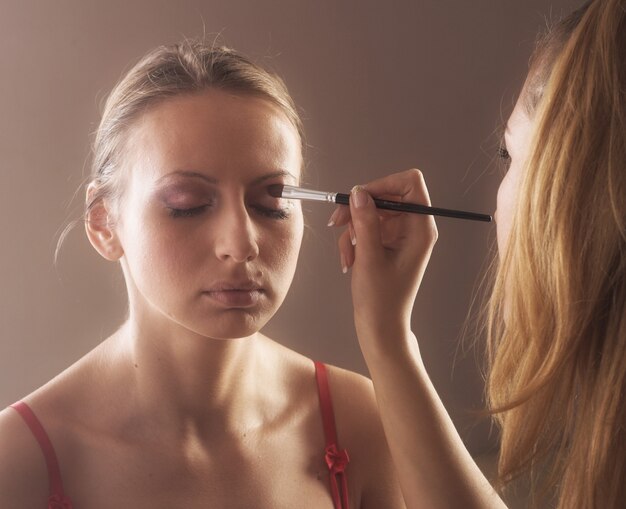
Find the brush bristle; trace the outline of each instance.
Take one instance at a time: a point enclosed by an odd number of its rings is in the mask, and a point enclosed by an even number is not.
[[[276,184],[268,186],[268,191],[270,195],[277,198],[281,198],[284,186],[281,184]]]

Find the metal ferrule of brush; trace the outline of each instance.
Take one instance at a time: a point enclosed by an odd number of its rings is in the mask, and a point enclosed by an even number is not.
[[[311,190],[304,189],[287,185],[283,185],[282,197],[288,199],[312,200],[319,201],[323,201],[335,203],[336,193]]]

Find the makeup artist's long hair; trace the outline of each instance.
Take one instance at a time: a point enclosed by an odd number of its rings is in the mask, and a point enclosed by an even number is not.
[[[524,472],[543,470],[559,508],[618,508],[626,504],[626,0],[593,0],[556,26],[538,46],[522,96],[536,132],[521,186],[508,246],[498,268],[488,314],[488,404],[502,427],[499,478],[504,485]]]

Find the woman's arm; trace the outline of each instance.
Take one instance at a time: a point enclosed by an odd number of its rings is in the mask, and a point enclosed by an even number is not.
[[[382,211],[375,208],[370,196],[431,205],[421,171],[410,170],[377,180],[352,193],[350,208],[339,208],[332,218],[337,226],[348,224],[350,228],[340,237],[339,244],[343,268],[352,267],[352,290],[355,323],[359,342],[372,378],[382,423],[393,460],[398,474],[402,492],[408,508],[505,508],[504,504],[479,469],[464,446],[433,386],[422,363],[417,341],[410,329],[410,317],[417,292],[437,237],[437,229],[432,216]]]

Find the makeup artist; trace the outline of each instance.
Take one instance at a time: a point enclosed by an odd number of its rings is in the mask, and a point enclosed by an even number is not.
[[[593,0],[554,26],[537,46],[523,90],[508,121],[500,154],[509,168],[499,188],[496,218],[499,255],[487,316],[489,405],[501,427],[500,480],[503,485],[522,475],[533,477],[541,470],[535,499],[562,509],[623,509],[626,495],[626,0]],[[350,208],[340,207],[331,218],[335,225],[351,224],[338,240],[342,267],[351,267],[355,322],[361,347],[374,384],[380,415],[408,508],[495,508],[504,506],[478,470],[463,445],[430,382],[419,352],[419,342],[428,340],[410,331],[411,310],[437,234],[433,218],[380,212],[372,206],[371,196],[430,204],[422,173],[415,170],[372,182],[352,193]]]

